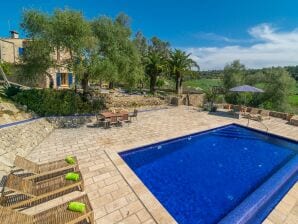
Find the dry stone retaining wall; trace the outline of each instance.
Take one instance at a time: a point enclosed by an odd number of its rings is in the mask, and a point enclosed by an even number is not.
[[[43,118],[42,118],[20,124],[0,128],[0,177],[5,173],[9,172],[10,168],[9,168],[13,163],[16,154],[23,156],[25,156],[38,145],[44,140],[44,138],[52,132],[54,128],[53,125]]]

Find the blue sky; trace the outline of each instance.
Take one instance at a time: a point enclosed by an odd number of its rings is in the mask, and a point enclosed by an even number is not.
[[[81,10],[85,16],[89,19],[102,15],[114,16],[121,12],[125,12],[131,17],[133,31],[141,30],[147,37],[157,36],[170,42],[173,47],[180,48],[189,51],[204,69],[222,68],[225,64],[234,59],[239,59],[249,67],[259,67],[277,65],[298,64],[297,60],[292,57],[295,52],[289,52],[291,56],[285,59],[285,55],[279,55],[280,61],[275,54],[281,52],[288,55],[289,45],[295,43],[298,25],[298,1],[292,0],[237,0],[132,0],[18,0],[1,2],[2,6],[0,17],[0,36],[6,36],[9,28],[19,30],[19,24],[23,8],[35,8],[51,13],[53,9],[66,7]],[[285,38],[288,42],[285,45]]]

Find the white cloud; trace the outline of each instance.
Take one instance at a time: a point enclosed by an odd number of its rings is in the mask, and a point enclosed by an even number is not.
[[[198,33],[192,35],[192,36],[197,39],[207,40],[212,41],[220,42],[231,43],[229,44],[234,43],[252,43],[256,41],[253,39],[237,39],[224,36],[213,33],[200,32]]]
[[[231,62],[236,59],[238,59],[249,68],[258,68],[275,66],[298,65],[298,29],[287,32],[282,32],[268,24],[261,24],[252,28],[248,31],[252,38],[253,39],[258,42],[250,46],[233,45],[222,47],[212,47],[190,48],[185,49],[187,52],[192,53],[192,57],[200,66],[202,70],[217,69],[222,69],[226,64]]]

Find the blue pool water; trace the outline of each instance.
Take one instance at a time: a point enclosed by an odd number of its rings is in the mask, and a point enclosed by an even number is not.
[[[200,133],[137,149],[120,153],[120,155],[141,180],[175,219],[179,224],[195,224],[200,223],[205,224],[218,222],[223,218],[277,171],[296,155],[298,151],[298,147],[296,143],[255,131],[236,125],[231,125],[201,133]]]

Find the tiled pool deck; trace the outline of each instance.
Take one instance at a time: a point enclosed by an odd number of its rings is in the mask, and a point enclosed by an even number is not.
[[[88,194],[94,209],[96,223],[102,223],[106,224],[117,223],[130,223],[134,224],[141,223],[162,223],[167,224],[175,222],[172,218],[120,158],[116,152],[122,151],[144,145],[224,125],[232,123],[238,123],[246,125],[247,120],[243,119],[235,119],[222,116],[210,115],[205,112],[199,112],[195,110],[184,107],[177,107],[170,109],[146,112],[139,114],[138,120],[119,128],[113,128],[106,130],[99,128],[57,129],[49,136],[37,147],[33,151],[28,157],[34,161],[41,162],[63,158],[67,155],[72,154],[78,156],[80,168],[82,172],[86,186],[85,189]],[[264,222],[267,224],[277,224],[281,223],[292,224],[296,224],[298,220],[298,182],[296,184],[273,211]],[[287,124],[284,120],[273,118],[263,123],[269,128],[269,132],[281,135],[293,139],[298,140],[298,128]],[[257,122],[252,121],[249,127],[265,130],[264,126]]]

